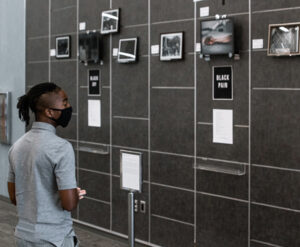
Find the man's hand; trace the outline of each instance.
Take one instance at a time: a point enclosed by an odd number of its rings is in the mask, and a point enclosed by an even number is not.
[[[79,200],[83,199],[86,194],[86,190],[81,190],[81,188],[77,187],[77,189]]]

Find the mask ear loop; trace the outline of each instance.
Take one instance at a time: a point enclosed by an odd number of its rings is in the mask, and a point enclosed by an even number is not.
[[[63,109],[52,108],[48,108],[55,111],[62,111]],[[52,117],[48,117],[48,118],[56,123],[57,123],[57,119],[56,119]]]

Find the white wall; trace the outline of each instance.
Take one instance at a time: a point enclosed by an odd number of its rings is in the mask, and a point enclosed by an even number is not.
[[[16,141],[25,131],[25,125],[18,119],[18,115],[16,107],[17,102],[17,98],[25,93],[25,0],[0,0],[0,79],[0,91],[10,91],[12,95],[12,143]],[[0,195],[7,196],[7,189],[6,182],[7,184],[8,162],[7,153],[11,145],[6,145],[0,144]]]

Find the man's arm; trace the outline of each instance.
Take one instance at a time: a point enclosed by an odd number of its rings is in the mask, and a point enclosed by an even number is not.
[[[60,200],[61,198],[61,204],[64,210],[71,211],[75,209],[77,207],[79,199],[78,193],[76,187],[75,189],[59,190]]]
[[[59,193],[63,209],[68,210],[66,211],[71,211],[75,209],[77,207],[79,200],[83,199],[86,194],[86,190],[82,190],[79,188],[75,188],[77,189],[60,190]]]
[[[15,188],[15,183],[9,182],[7,183],[9,196],[12,203],[12,204],[16,205],[16,201]]]

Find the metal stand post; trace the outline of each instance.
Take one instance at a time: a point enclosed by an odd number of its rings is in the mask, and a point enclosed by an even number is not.
[[[134,238],[135,240],[134,233],[134,193],[132,192],[131,191],[128,195],[128,233],[129,247],[134,247]]]

